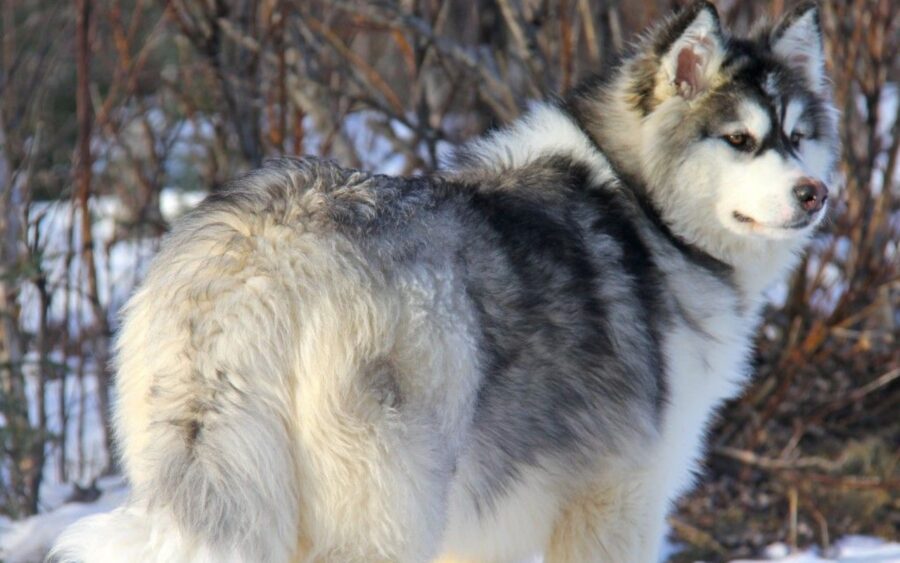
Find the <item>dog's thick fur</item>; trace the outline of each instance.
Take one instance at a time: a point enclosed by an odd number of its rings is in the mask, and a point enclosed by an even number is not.
[[[608,77],[587,83],[561,102],[536,106],[520,121],[468,146],[451,172],[431,177],[395,178],[352,171],[315,159],[274,161],[208,199],[173,230],[144,282],[127,307],[118,344],[116,429],[133,497],[125,508],[77,523],[59,542],[54,556],[61,560],[250,562],[511,561],[540,552],[551,562],[656,562],[670,504],[691,482],[702,450],[703,432],[716,406],[740,390],[765,287],[786,276],[825,211],[823,185],[833,166],[836,139],[815,8],[806,6],[744,40],[725,35],[713,6],[701,1],[660,25]]]

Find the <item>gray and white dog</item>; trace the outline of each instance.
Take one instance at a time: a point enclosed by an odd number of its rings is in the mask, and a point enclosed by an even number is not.
[[[547,562],[656,562],[670,504],[691,484],[701,453],[704,431],[717,405],[742,389],[765,287],[786,277],[824,214],[837,143],[816,8],[801,6],[775,26],[761,26],[747,39],[727,35],[713,6],[700,1],[659,25],[608,76],[584,84],[564,101],[536,106],[521,120],[465,147],[452,171],[429,177],[395,178],[348,170],[314,159],[274,161],[208,199],[174,229],[127,309],[118,343],[116,430],[133,495],[126,507],[81,521],[65,533],[54,552],[57,559],[85,561],[236,562],[511,561],[541,553]]]

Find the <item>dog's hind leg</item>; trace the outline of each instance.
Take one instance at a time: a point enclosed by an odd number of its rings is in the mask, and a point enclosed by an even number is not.
[[[351,385],[343,389],[328,385],[312,389],[299,389],[297,407],[300,419],[298,452],[301,466],[301,544],[307,546],[302,560],[329,562],[426,562],[436,555],[444,525],[447,491],[452,463],[445,452],[440,451],[443,442],[436,427],[425,413],[415,411],[415,405],[401,404],[402,399],[393,383],[393,367],[387,362],[375,362],[361,368]]]
[[[654,523],[662,517],[663,506],[657,500],[648,498],[644,483],[636,479],[621,479],[587,487],[571,498],[561,511],[556,523],[546,555],[545,563],[656,563],[661,537],[655,537],[663,532]]]
[[[447,514],[447,498],[457,456],[469,426],[478,384],[474,350],[453,285],[441,285],[429,275],[382,284],[346,268],[325,278],[302,314],[303,329],[298,330],[295,397],[296,445],[301,497],[300,533],[306,560],[342,562],[426,562],[438,555]]]

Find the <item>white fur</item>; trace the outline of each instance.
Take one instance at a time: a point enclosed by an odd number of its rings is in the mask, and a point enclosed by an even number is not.
[[[469,480],[476,476],[465,474],[472,468],[463,466],[461,474],[456,475],[451,491],[447,529],[443,540],[442,559],[465,561],[522,561],[543,551],[549,542],[561,503],[561,493],[564,488],[560,478],[547,468],[526,470],[517,480],[511,492],[497,500],[497,505],[490,511],[479,517],[479,513],[466,489]]]
[[[522,166],[540,157],[552,155],[564,155],[575,159],[594,163],[591,180],[599,185],[616,179],[605,157],[596,150],[593,144],[572,120],[571,117],[549,104],[543,103],[535,103],[527,114],[510,126],[497,131],[483,138],[470,143],[470,153],[477,156],[479,165],[487,169],[500,171]]]
[[[791,189],[803,175],[803,169],[771,150],[742,166],[721,166],[717,175],[723,189],[717,198],[716,215],[720,222],[738,234],[776,238],[793,238],[795,233],[784,226],[792,223],[801,212]],[[730,161],[729,148],[720,145],[716,149],[722,160]],[[735,211],[754,220],[752,224],[740,222],[732,216]]]
[[[51,557],[57,557],[64,561],[81,561],[111,563],[118,562],[216,563],[241,563],[240,557],[235,553],[224,550],[217,550],[184,537],[174,520],[165,511],[149,512],[135,504],[130,504],[110,512],[83,518],[67,529],[54,545]]]
[[[767,111],[754,102],[745,101],[740,106],[738,112],[740,119],[740,125],[736,127],[734,132],[746,131],[752,135],[754,139],[759,140],[764,138],[769,132],[771,128],[771,122]]]
[[[796,131],[804,135],[810,134],[805,125],[799,122],[804,110],[804,105],[802,101],[798,100],[790,100],[787,105],[784,111],[784,117],[782,125],[784,134],[789,137]]]
[[[709,338],[699,337],[694,327],[679,324],[665,341],[666,356],[671,370],[669,406],[662,424],[663,433],[644,477],[644,487],[651,492],[648,496],[657,501],[657,512],[649,515],[652,532],[648,536],[648,543],[639,561],[654,561],[666,528],[664,518],[677,498],[692,486],[703,452],[705,433],[709,420],[716,407],[739,392],[748,374],[747,364],[752,334],[756,324],[756,312],[739,313],[742,303],[734,298],[708,288],[696,274],[675,265],[671,268],[681,270],[678,299],[686,310],[703,312],[699,318],[695,318]]]

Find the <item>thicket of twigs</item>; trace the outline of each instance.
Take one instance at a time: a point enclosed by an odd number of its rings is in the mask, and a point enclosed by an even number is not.
[[[168,229],[160,204],[162,187],[214,190],[232,175],[276,154],[321,154],[347,165],[411,174],[435,169],[448,148],[492,126],[513,120],[533,100],[565,92],[582,77],[603,69],[634,33],[682,2],[654,0],[631,2],[579,0],[410,0],[378,2],[355,0],[19,0],[3,2],[0,14],[0,244],[0,512],[18,517],[41,509],[41,478],[89,483],[107,462],[86,464],[85,429],[92,408],[107,432],[109,344],[121,300],[103,271],[116,247],[138,240],[152,242]],[[841,192],[830,223],[778,303],[770,308],[758,339],[757,380],[742,398],[728,405],[712,435],[710,459],[703,483],[672,518],[675,539],[687,546],[682,558],[748,554],[773,541],[828,546],[834,538],[854,531],[898,538],[900,506],[900,347],[898,343],[900,288],[900,193],[898,168],[899,5],[891,0],[829,0],[821,4],[829,64],[842,126]],[[783,12],[785,1],[721,0],[718,6],[728,24],[744,29],[760,15]],[[113,231],[98,241],[91,223],[110,196],[119,201]],[[62,251],[46,232],[48,209],[68,211]]]

